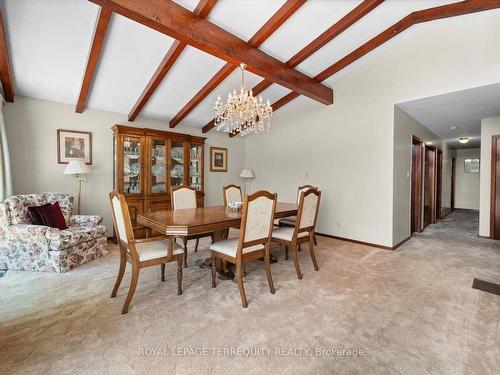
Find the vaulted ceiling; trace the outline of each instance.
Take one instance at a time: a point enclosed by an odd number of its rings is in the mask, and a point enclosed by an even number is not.
[[[457,2],[446,0],[331,1],[327,0],[292,1],[278,0],[175,0],[177,4],[197,14],[267,54],[269,59],[276,59],[300,78],[305,74],[319,83],[310,83],[316,92],[335,87],[335,81],[369,57],[362,49],[350,57],[357,64],[344,64],[342,59],[401,20],[406,20],[379,38],[383,43],[412,24],[436,18],[436,12],[420,13],[416,16],[407,17],[411,12]],[[88,94],[81,103],[81,109],[92,108],[128,114],[134,119],[136,115],[163,120],[166,125],[205,127],[213,117],[213,104],[219,95],[223,97],[240,83],[240,73],[221,58],[190,46],[183,48],[172,37],[116,13],[112,13],[107,24],[106,14],[101,13],[101,22],[95,34],[104,39],[101,52],[97,59],[95,73],[87,76]],[[100,4],[131,3],[135,1],[109,0],[22,0],[3,0],[1,4],[7,39],[16,94],[74,104],[78,101],[100,11]],[[274,83],[263,90],[262,95],[274,103],[292,92],[289,87]],[[144,90],[157,70],[166,69],[165,77],[152,83],[157,89]],[[247,86],[254,87],[264,79],[248,71]],[[337,25],[337,34],[331,33],[327,39],[319,37],[333,25]],[[320,48],[310,56],[304,48],[313,42]],[[219,85],[208,84],[214,90],[201,90],[219,73]],[[158,67],[167,58],[171,58],[172,65]],[[487,0],[491,7],[498,7],[500,2]],[[137,104],[143,92],[149,99]],[[169,49],[176,59],[167,55]],[[382,47],[388,49],[389,41]]]

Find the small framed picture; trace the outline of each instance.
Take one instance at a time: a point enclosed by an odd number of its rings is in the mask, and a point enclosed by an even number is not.
[[[92,164],[92,136],[90,132],[86,132],[69,130],[57,129],[57,144],[58,164],[66,164],[73,160],[79,160],[83,161],[87,164]]]
[[[466,158],[464,161],[464,172],[467,173],[479,173],[480,171],[480,159],[478,158]]]
[[[226,148],[212,147],[210,149],[210,171],[213,172],[227,172],[227,157],[228,153]]]

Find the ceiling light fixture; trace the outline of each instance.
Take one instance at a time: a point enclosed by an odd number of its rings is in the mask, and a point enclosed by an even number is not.
[[[216,130],[234,134],[239,133],[243,136],[252,132],[258,133],[265,130],[269,131],[271,125],[270,120],[273,112],[269,99],[265,105],[261,95],[258,99],[254,97],[251,89],[246,88],[244,76],[246,65],[242,63],[240,67],[242,74],[242,81],[239,95],[234,89],[233,92],[228,94],[227,102],[225,104],[219,96],[214,107],[216,117],[215,122]]]
[[[456,130],[457,128],[457,126],[450,126],[449,129],[452,130]]]
[[[460,137],[458,140],[460,143],[465,144],[469,142],[469,138],[467,137]]]

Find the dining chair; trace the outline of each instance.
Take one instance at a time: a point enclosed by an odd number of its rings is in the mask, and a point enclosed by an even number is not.
[[[195,189],[189,186],[185,185],[182,185],[172,188],[171,193],[172,210],[185,209],[193,209],[197,208],[196,191]],[[213,232],[205,232],[203,233],[186,236],[182,236],[184,252],[184,267],[187,267],[187,256],[188,252],[187,247],[188,240],[196,239],[194,252],[197,252],[199,244],[199,239],[206,237],[211,237],[213,243]]]
[[[284,226],[288,227],[292,227],[292,228],[296,226],[296,219],[295,215],[290,217],[286,217],[278,220],[278,226],[282,227]],[[297,192],[297,206],[299,203],[300,197],[300,193],[305,191],[309,189],[314,189],[318,190],[318,187],[311,185],[305,185],[303,186],[299,186]],[[313,235],[314,244],[317,245],[317,242],[315,232]],[[299,252],[300,250],[300,245],[299,247]]]
[[[242,197],[241,190],[240,186],[239,186],[231,184],[223,187],[223,191],[224,205],[226,206],[234,202],[242,202]]]
[[[217,258],[235,265],[236,267],[236,277],[238,284],[242,305],[245,309],[248,305],[243,283],[243,269],[245,264],[251,261],[263,258],[268,282],[271,294],[275,293],[270,267],[270,241],[277,198],[277,194],[264,191],[259,191],[249,196],[245,196],[243,206],[241,220],[241,228],[239,238],[233,238],[220,241],[213,243],[210,247],[212,258],[212,287],[216,288],[216,264]]]
[[[312,188],[300,192],[297,218],[295,228],[285,226],[272,230],[272,241],[285,246],[286,259],[288,259],[288,247],[290,247],[298,279],[302,279],[302,276],[298,260],[297,245],[308,242],[309,246],[310,254],[315,270],[319,270],[315,255],[313,238],[318,214],[321,195],[321,191]]]
[[[183,249],[174,241],[172,237],[160,236],[143,239],[135,239],[134,236],[127,203],[124,195],[118,193],[114,191],[109,194],[111,204],[113,221],[117,240],[120,250],[120,262],[118,275],[113,289],[111,294],[111,298],[116,297],[118,289],[123,278],[127,262],[131,264],[132,268],[132,274],[131,281],[128,293],[122,309],[122,314],[126,314],[135,291],[137,285],[140,269],[152,266],[161,265],[161,280],[165,282],[165,264],[176,261],[178,265],[177,271],[178,291],[178,295],[182,295],[182,271]]]

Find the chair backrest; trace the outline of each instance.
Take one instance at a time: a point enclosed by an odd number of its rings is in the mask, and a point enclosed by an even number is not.
[[[259,244],[263,244],[270,241],[277,198],[277,194],[264,191],[259,191],[249,196],[245,196],[243,207],[239,246],[238,249],[238,256],[241,256],[241,252],[242,248]]]
[[[230,184],[232,185],[223,186],[223,190],[224,204],[226,207],[229,203],[238,202],[242,202],[242,199],[241,190],[240,186],[234,185]]]
[[[171,193],[172,209],[176,210],[177,209],[184,209],[197,208],[196,193],[195,189],[189,186],[185,185],[181,185],[172,189]]]
[[[299,205],[298,210],[297,218],[296,233],[307,230],[314,230],[316,223],[319,207],[321,195],[321,192],[316,189],[312,188],[300,193]]]
[[[302,185],[304,186],[299,186],[297,192],[297,206],[300,202],[300,197],[301,193],[307,191],[307,190],[312,189],[318,190],[318,187],[311,185]]]
[[[111,205],[112,211],[113,221],[118,242],[123,245],[127,248],[129,248],[129,241],[134,239],[134,236],[131,222],[128,207],[124,195],[121,194],[115,191],[114,191],[109,194]]]

